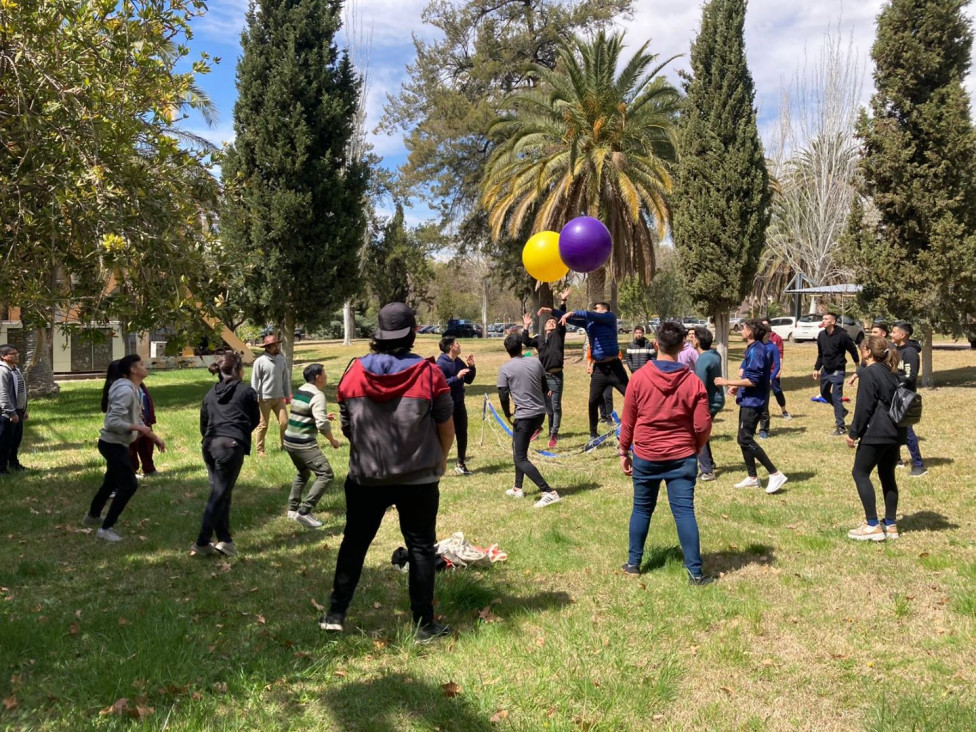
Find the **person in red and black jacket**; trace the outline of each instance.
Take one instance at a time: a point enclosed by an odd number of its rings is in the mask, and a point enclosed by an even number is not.
[[[439,481],[445,472],[447,457],[454,440],[453,401],[444,375],[431,359],[425,359],[411,352],[416,337],[416,320],[413,310],[403,303],[391,303],[381,308],[369,355],[353,360],[338,386],[341,427],[350,444],[349,468],[345,484],[346,516],[343,539],[338,554],[329,611],[318,622],[323,630],[341,632],[348,607],[361,575],[366,554],[388,508],[395,505],[409,556],[409,597],[418,640],[427,640],[450,633],[450,628],[434,620],[433,601],[435,561],[436,521],[439,503]]]
[[[705,386],[692,370],[676,361],[684,343],[685,329],[679,322],[666,321],[657,329],[657,357],[635,373],[629,383],[624,401],[619,447],[622,472],[633,477],[634,499],[630,521],[628,559],[621,569],[630,574],[639,574],[649,524],[657,502],[661,481],[666,482],[668,498],[690,580],[694,585],[708,582],[702,573],[699,532],[694,510],[694,491],[698,464],[697,455],[709,439],[712,425]]]
[[[128,447],[134,471],[138,473],[139,469],[140,459],[142,464],[142,477],[149,477],[157,472],[153,458],[155,443],[151,436],[141,435]],[[143,423],[151,428],[157,422],[156,418],[153,400],[149,391],[144,383],[140,385],[139,396],[141,404]]]

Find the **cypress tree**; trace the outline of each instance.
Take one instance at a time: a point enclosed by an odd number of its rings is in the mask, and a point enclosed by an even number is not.
[[[227,150],[222,172],[227,192],[221,234],[235,264],[240,308],[255,322],[269,322],[282,326],[286,356],[291,364],[293,330],[297,322],[313,329],[359,289],[358,259],[366,223],[364,204],[369,169],[363,160],[349,158],[361,83],[346,53],[338,50],[333,40],[341,24],[341,0],[251,0],[242,37],[243,53],[237,67],[238,98],[234,110],[235,143]]]
[[[730,310],[737,308],[752,286],[770,217],[770,187],[763,149],[758,133],[754,103],[754,86],[745,55],[743,30],[746,7],[746,0],[711,0],[704,5],[701,27],[690,53],[691,73],[684,77],[685,102],[678,128],[678,163],[673,200],[673,237],[679,252],[690,295],[714,318],[717,347],[727,362]]]
[[[873,50],[875,91],[870,103],[870,116],[863,111],[856,130],[864,146],[858,191],[873,207],[873,216],[866,216],[860,200],[849,217],[843,252],[862,286],[861,300],[878,313],[913,320],[923,333],[923,385],[931,386],[931,334],[935,326],[958,334],[976,314],[976,180],[976,144],[969,103],[963,84],[970,65],[972,29],[963,12],[964,0],[891,0],[881,11]]]

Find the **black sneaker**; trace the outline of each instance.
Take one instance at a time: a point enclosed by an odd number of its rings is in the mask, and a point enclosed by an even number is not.
[[[463,463],[457,463],[455,470],[455,472],[459,474],[464,476],[468,476],[474,473],[465,467],[467,466]]]
[[[833,436],[843,436],[847,434],[846,428],[842,427],[838,427],[830,434]]]
[[[441,637],[448,636],[451,632],[450,627],[445,624],[442,624],[435,621],[430,622],[422,625],[417,629],[416,640],[417,643],[426,643]]]
[[[319,625],[320,629],[331,632],[343,632],[344,615],[334,612],[328,612],[319,619]]]
[[[710,584],[715,581],[714,577],[707,576],[703,575],[697,577],[689,575],[689,584],[693,586],[705,586]]]
[[[638,565],[634,565],[626,563],[621,566],[621,570],[627,574],[638,575],[641,573]]]

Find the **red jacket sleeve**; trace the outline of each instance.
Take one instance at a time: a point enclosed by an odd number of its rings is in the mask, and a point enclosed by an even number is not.
[[[636,389],[634,388],[634,379],[632,378],[626,391],[625,396],[621,419],[621,428],[619,440],[619,453],[627,452],[631,449],[633,440],[636,421],[638,415]]]

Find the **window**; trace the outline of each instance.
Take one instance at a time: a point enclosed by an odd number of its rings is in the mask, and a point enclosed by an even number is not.
[[[70,337],[71,359],[71,372],[102,372],[106,370],[109,364],[113,359],[113,331],[109,329],[90,329],[72,332]]]

